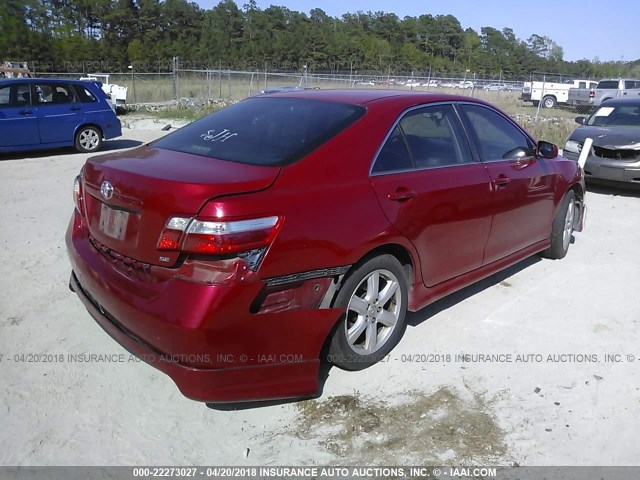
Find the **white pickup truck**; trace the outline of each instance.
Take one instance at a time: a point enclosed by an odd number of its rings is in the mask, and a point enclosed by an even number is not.
[[[605,79],[600,81],[595,88],[570,89],[568,100],[569,105],[576,107],[597,107],[603,102],[610,99],[640,96],[640,79],[631,79],[622,78],[618,79]]]
[[[542,107],[547,108],[553,108],[560,104],[567,104],[568,98],[569,90],[573,88],[595,88],[598,82],[593,80],[576,79],[578,80],[571,80],[561,83],[537,81],[531,82],[525,82],[522,91],[522,99],[526,102],[532,102],[535,107],[541,102]]]
[[[88,76],[79,78],[81,80],[101,82],[101,88],[107,95],[115,109],[125,109],[127,97],[127,87],[109,83],[109,75],[105,74],[89,74]]]

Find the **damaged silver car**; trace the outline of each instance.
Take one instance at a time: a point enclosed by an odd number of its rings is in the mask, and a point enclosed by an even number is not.
[[[593,138],[593,144],[587,158],[584,168],[586,181],[607,182],[621,182],[640,185],[640,98],[630,98],[628,99],[615,99],[604,102],[588,117],[576,117],[576,122],[581,125],[568,137],[564,149],[565,158],[577,160],[582,150],[586,138]]]

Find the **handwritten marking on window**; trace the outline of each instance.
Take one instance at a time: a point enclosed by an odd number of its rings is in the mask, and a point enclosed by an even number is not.
[[[201,135],[201,139],[202,137],[205,141],[218,142],[223,143],[233,137],[238,135],[238,133],[234,133],[227,129],[224,129],[216,134],[216,130],[209,130],[205,133]]]

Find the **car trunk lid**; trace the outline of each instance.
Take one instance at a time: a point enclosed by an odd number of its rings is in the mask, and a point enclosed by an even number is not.
[[[128,152],[100,156],[88,160],[84,169],[84,201],[91,236],[103,245],[121,256],[147,264],[169,266],[174,264],[178,258],[179,252],[165,252],[157,249],[158,239],[169,218],[173,216],[194,217],[208,200],[222,196],[254,192],[268,188],[278,176],[280,168],[242,164],[180,152],[145,146]]]

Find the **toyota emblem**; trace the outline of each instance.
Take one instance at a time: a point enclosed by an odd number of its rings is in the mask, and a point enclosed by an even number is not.
[[[114,189],[112,185],[109,181],[103,181],[100,189],[102,196],[107,200],[111,199],[113,195]]]

